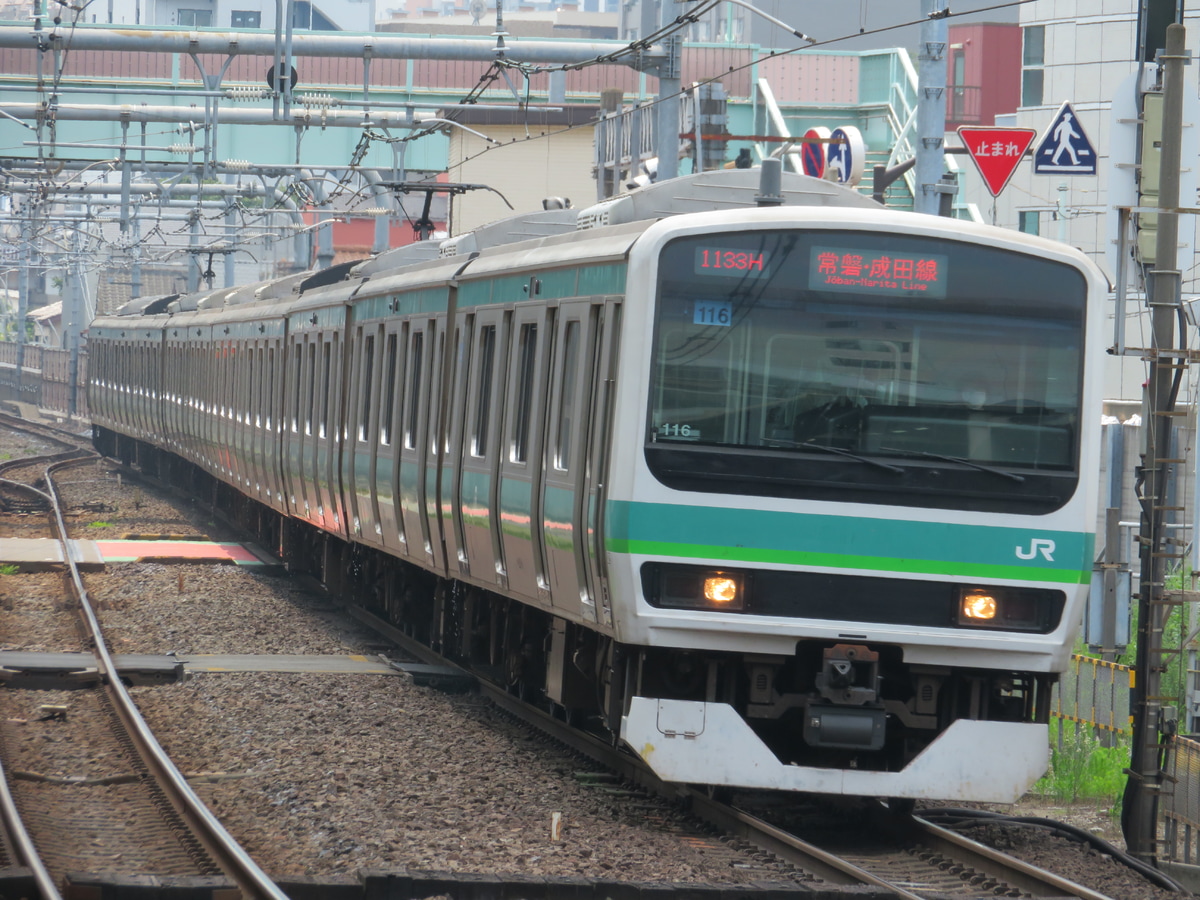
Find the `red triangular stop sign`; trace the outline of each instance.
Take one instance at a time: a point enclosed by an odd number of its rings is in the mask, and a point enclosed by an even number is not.
[[[957,132],[992,195],[997,196],[1007,184],[1037,133],[1034,129],[995,127],[959,126]]]

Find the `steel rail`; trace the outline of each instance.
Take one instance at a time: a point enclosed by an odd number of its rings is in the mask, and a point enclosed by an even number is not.
[[[0,819],[13,843],[13,850],[19,863],[30,870],[42,900],[62,900],[62,895],[41,858],[26,828],[10,788],[7,770],[0,763]],[[52,496],[29,485],[18,485],[43,498],[48,506],[53,507]],[[67,553],[66,540],[62,541],[64,558]],[[26,464],[33,462],[36,458],[31,458]]]
[[[55,524],[64,545],[64,558],[79,599],[101,675],[118,715],[133,741],[143,762],[149,769],[175,809],[222,871],[235,882],[245,897],[255,900],[288,900],[286,894],[264,873],[207,808],[162,748],[141,715],[120,677],[83,584],[62,514],[60,499],[53,483],[53,473],[60,469],[80,464],[90,458],[69,460],[55,463],[46,469],[47,489],[52,498]]]
[[[1112,900],[1112,898],[1015,858],[916,816],[911,819],[921,833],[922,844],[937,852],[944,852],[980,871],[1036,896],[1072,897],[1081,900]]]
[[[923,896],[910,891],[730,805],[722,803],[689,786],[662,782],[638,759],[596,736],[575,729],[544,711],[531,706],[500,687],[451,662],[397,628],[358,606],[347,605],[346,610],[362,623],[374,629],[423,662],[445,666],[477,679],[481,694],[507,712],[539,728],[564,745],[615,771],[618,775],[654,793],[669,798],[686,798],[693,814],[721,830],[746,840],[759,848],[830,883],[840,885],[871,885],[891,892],[905,900],[924,900]],[[1114,899],[930,823],[913,817],[925,845],[995,879],[1037,896],[1091,900],[1110,900]]]
[[[428,663],[447,666],[477,679],[481,693],[501,709],[549,734],[556,741],[614,771],[622,777],[656,794],[671,799],[686,798],[696,816],[721,830],[741,837],[763,850],[830,883],[844,886],[872,885],[892,892],[904,900],[924,900],[919,896],[888,882],[832,854],[827,853],[752,816],[712,800],[693,788],[661,781],[638,759],[608,742],[574,728],[544,711],[533,707],[494,684],[478,679],[475,674],[454,664],[403,632],[360,607],[347,606],[347,610],[357,619],[395,642],[405,651]]]

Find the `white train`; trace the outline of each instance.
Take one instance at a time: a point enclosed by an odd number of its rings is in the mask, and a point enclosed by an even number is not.
[[[679,178],[588,208],[521,216],[457,238],[398,249],[359,264],[199,295],[134,301],[90,327],[90,402],[98,447],[210,493],[292,562],[480,672],[622,740],[666,780],[708,785],[907,798],[1013,801],[1046,769],[1050,688],[1069,660],[1090,578],[1098,469],[1101,274],[1076,250],[1011,231],[884,209],[851,191],[800,176],[784,176],[781,206],[756,206],[757,171],[736,170]]]

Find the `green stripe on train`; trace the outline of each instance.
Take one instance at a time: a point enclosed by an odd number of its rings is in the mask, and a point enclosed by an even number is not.
[[[985,578],[1084,585],[1090,581],[1094,536],[1088,533],[809,514],[615,501],[609,503],[605,544],[609,551],[685,559],[720,559],[751,563],[881,571],[969,578]],[[737,535],[737,543],[720,543],[723,537]]]

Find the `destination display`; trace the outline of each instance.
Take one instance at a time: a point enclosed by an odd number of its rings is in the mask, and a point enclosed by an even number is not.
[[[720,275],[741,277],[763,273],[770,261],[770,254],[762,251],[748,251],[717,246],[696,247],[694,265],[694,273],[700,275]]]
[[[811,248],[808,289],[899,296],[921,295],[933,298],[945,298],[948,273],[948,257],[944,255],[926,254],[896,254],[866,251],[856,248],[816,246]]]

